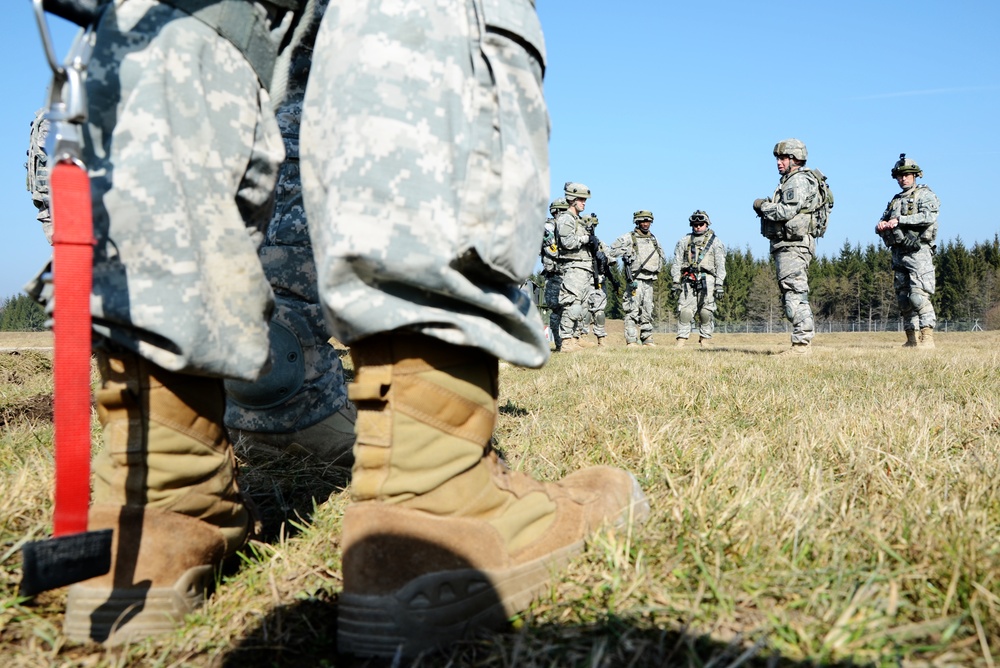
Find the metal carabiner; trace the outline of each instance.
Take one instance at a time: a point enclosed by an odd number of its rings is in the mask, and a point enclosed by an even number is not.
[[[42,0],[32,0],[34,10],[46,57],[53,74],[48,93],[45,117],[50,127],[45,149],[53,164],[67,160],[82,166],[82,125],[87,121],[87,102],[85,84],[86,73],[94,45],[94,24],[89,25],[74,41],[63,64],[59,64],[55,54],[46,18]]]

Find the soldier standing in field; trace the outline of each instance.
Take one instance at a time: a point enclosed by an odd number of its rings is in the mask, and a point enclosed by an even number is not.
[[[935,348],[933,335],[936,317],[931,298],[935,291],[935,268],[933,262],[938,225],[939,199],[927,185],[915,183],[916,178],[922,177],[922,169],[912,160],[901,154],[890,173],[901,189],[890,201],[876,226],[876,232],[891,250],[895,290],[906,336],[904,347]]]
[[[565,198],[561,197],[551,201],[549,209],[550,217],[545,221],[541,251],[542,275],[545,280],[543,299],[544,306],[548,312],[548,321],[550,337],[557,350],[561,344],[558,334],[562,311],[559,301],[562,279],[562,267],[559,261],[559,248],[556,225],[556,219],[560,213],[566,211],[569,205]]]
[[[807,269],[815,256],[815,239],[811,231],[813,227],[813,212],[821,205],[818,185],[805,168],[808,153],[804,143],[796,139],[787,139],[776,144],[773,150],[781,180],[772,197],[754,200],[753,208],[761,220],[761,232],[770,242],[770,251],[775,264],[777,281],[780,289],[786,317],[792,326],[791,347],[786,353],[801,355],[808,354],[815,333],[813,316],[808,299]]]
[[[579,341],[582,346],[589,347],[594,345],[589,339],[589,335],[592,331],[596,338],[598,346],[603,346],[606,335],[606,318],[607,296],[604,289],[605,275],[605,270],[607,266],[609,250],[603,241],[599,241],[598,246],[599,254],[594,258],[592,283],[584,301],[584,315],[581,325]],[[594,212],[584,219],[594,238],[596,238],[596,230],[599,220]]]
[[[26,186],[37,212],[36,218],[41,225],[44,235],[51,246],[53,232],[51,214],[49,203],[49,182],[48,158],[45,150],[45,146],[48,133],[49,121],[44,118],[45,109],[40,109],[36,113],[30,125],[29,138],[29,146],[25,165],[27,173]]]
[[[567,182],[564,186],[564,195],[569,207],[557,217],[556,222],[559,247],[559,260],[562,271],[559,299],[561,314],[556,350],[562,352],[573,352],[583,348],[578,339],[585,311],[584,302],[593,285],[593,265],[594,255],[591,249],[591,231],[587,226],[588,220],[581,216],[591,195],[590,189],[582,183]]]
[[[640,210],[633,213],[634,230],[616,239],[611,248],[610,255],[613,259],[622,258],[631,277],[631,281],[625,286],[623,305],[625,312],[625,332],[626,346],[656,346],[652,339],[653,282],[666,264],[666,257],[656,238],[650,230],[653,219],[652,211]]]
[[[548,198],[547,112],[541,89],[545,47],[533,2],[513,0],[502,5],[455,1],[400,9],[377,2],[332,0],[317,35],[301,128],[303,198],[316,261],[319,304],[334,336],[350,346],[356,375],[350,392],[358,407],[351,496],[340,537],[344,587],[338,602],[338,650],[377,655],[413,654],[459,637],[473,626],[502,624],[548,582],[554,570],[603,524],[625,525],[649,512],[635,478],[623,470],[595,466],[546,484],[507,469],[490,446],[497,415],[498,358],[536,368],[549,358],[537,311],[520,287],[535,262],[542,222],[533,216]],[[92,309],[100,382],[96,401],[105,444],[95,461],[90,530],[113,528],[115,540],[110,573],[69,588],[65,632],[71,639],[119,642],[173,631],[204,598],[218,565],[243,545],[254,523],[236,482],[232,445],[223,423],[225,380],[255,382],[268,367],[273,292],[257,251],[262,231],[272,219],[272,197],[285,152],[270,98],[279,99],[286,52],[318,16],[306,0],[226,2],[226,12],[184,12],[177,1],[132,0],[101,5],[86,86],[88,108],[83,155],[90,174],[95,238]]]
[[[724,245],[714,232],[709,230],[711,222],[706,212],[697,210],[689,218],[691,232],[680,239],[675,247],[673,263],[671,267],[672,290],[678,297],[678,325],[676,346],[681,347],[685,345],[690,335],[694,318],[699,317],[699,345],[704,348],[711,347],[711,340],[714,329],[714,316],[718,299],[723,295],[726,273]]]

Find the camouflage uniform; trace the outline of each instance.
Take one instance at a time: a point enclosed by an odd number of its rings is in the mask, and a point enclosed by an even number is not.
[[[30,125],[29,140],[29,145],[25,167],[27,172],[26,187],[38,212],[36,218],[40,223],[47,240],[51,245],[53,232],[49,202],[48,161],[45,149],[49,123],[43,116],[46,110],[41,108],[36,113]]]
[[[815,255],[815,239],[810,233],[813,216],[810,212],[818,208],[820,198],[819,189],[815,181],[808,176],[806,168],[797,168],[784,175],[770,200],[763,203],[760,209],[762,234],[770,240],[770,251],[775,264],[777,281],[781,292],[786,317],[792,325],[791,340],[793,344],[808,344],[814,336],[814,321],[808,298],[807,270]]]
[[[292,433],[315,424],[346,407],[350,411],[342,364],[336,351],[328,342],[330,335],[325,322],[318,294],[316,268],[303,204],[299,160],[299,130],[303,103],[315,36],[320,22],[317,18],[292,56],[285,97],[275,114],[284,142],[286,158],[280,169],[275,197],[275,210],[257,254],[275,295],[275,309],[271,322],[271,365],[269,373],[254,383],[227,381],[227,402],[225,422],[228,427],[252,432]],[[328,2],[321,0],[316,3],[316,15],[321,16]]]
[[[469,3],[455,0],[408,11],[406,22],[373,2],[332,2],[319,33],[303,114],[302,141],[303,184],[317,264],[320,296],[335,337],[349,344],[378,333],[407,329],[454,345],[478,347],[489,354],[523,366],[540,367],[550,354],[537,311],[519,286],[533,269],[544,223],[523,216],[546,206],[548,178],[548,117],[540,86],[544,48],[540,26],[530,1]],[[491,27],[470,55],[482,28],[481,21]],[[415,43],[409,36],[419,26],[425,39]]]
[[[638,229],[621,236],[613,243],[609,254],[612,259],[622,258],[629,264],[635,280],[634,286],[626,286],[623,301],[623,307],[625,311],[625,339],[628,344],[651,343],[653,327],[652,323],[653,311],[653,282],[666,264],[666,257],[663,250],[652,233],[643,233]]]
[[[707,227],[703,234],[690,233],[682,237],[675,246],[674,259],[671,269],[672,284],[679,293],[677,339],[687,339],[690,335],[693,321],[696,315],[699,319],[699,338],[710,339],[714,331],[714,314],[716,310],[716,295],[722,290],[726,277],[725,250],[724,243]]]
[[[242,53],[203,21],[157,0],[130,0],[109,7],[101,20],[86,82],[90,113],[84,132],[84,160],[90,173],[95,237],[92,310],[95,330],[100,339],[135,353],[170,371],[252,380],[257,378],[269,358],[268,322],[273,305],[272,292],[256,253],[262,233],[271,215],[271,198],[284,152],[268,94]]]
[[[938,223],[939,199],[929,187],[917,184],[895,195],[888,204],[880,220],[899,219],[898,227],[883,233],[882,238],[891,249],[894,284],[898,304],[906,331],[922,330],[936,326],[936,315],[930,297],[935,293],[935,270],[933,259]]]
[[[562,312],[559,329],[559,341],[577,338],[582,330],[585,310],[585,301],[593,288],[594,279],[593,270],[593,255],[589,247],[590,232],[586,225],[588,219],[580,216],[570,208],[556,219],[560,245],[560,261],[563,273],[559,301]]]
[[[562,311],[559,301],[562,279],[562,270],[558,261],[558,241],[556,233],[556,217],[551,217],[545,220],[541,252],[540,256],[542,264],[542,275],[545,280],[543,296],[543,316],[547,315],[550,336],[557,348],[559,344],[558,332]],[[558,215],[555,211],[564,211],[566,207],[565,199],[559,199],[550,204],[550,211],[554,216]]]

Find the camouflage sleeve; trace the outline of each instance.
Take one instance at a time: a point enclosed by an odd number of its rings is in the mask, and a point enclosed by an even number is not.
[[[578,223],[578,219],[569,214],[563,213],[557,219],[557,226],[560,245],[563,249],[570,251],[577,250],[584,246],[589,239],[589,235],[586,237],[579,236],[577,232],[579,227]]]
[[[608,254],[610,258],[617,260],[617,259],[625,256],[631,252],[631,247],[630,236],[627,234],[618,238],[614,241]]]
[[[802,173],[797,173],[790,176],[781,186],[779,190],[779,201],[764,203],[761,208],[761,212],[764,218],[777,222],[789,221],[801,212],[809,210],[817,204],[819,193],[816,185]]]
[[[939,207],[939,200],[935,193],[928,187],[917,188],[916,203],[917,213],[910,215],[899,215],[899,225],[903,227],[920,229],[925,228],[937,222]]]
[[[717,236],[714,246],[715,274],[716,282],[716,286],[720,286],[724,285],[727,276],[726,267],[726,251],[723,243]]]
[[[680,282],[681,267],[684,261],[684,254],[686,246],[686,237],[682,237],[675,246],[674,253],[674,260],[671,266],[671,277],[672,283],[676,284]]]

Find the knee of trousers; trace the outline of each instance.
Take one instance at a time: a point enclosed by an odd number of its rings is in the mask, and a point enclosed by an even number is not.
[[[583,317],[584,311],[582,304],[577,302],[567,306],[564,310],[565,315],[574,321],[579,320]]]
[[[598,311],[593,314],[593,323],[598,326],[602,326],[603,327],[606,323],[606,316],[604,311]]]
[[[679,311],[678,316],[679,321],[688,323],[692,321],[694,317],[694,310],[690,308],[686,308]]]
[[[918,312],[922,312],[932,305],[928,295],[922,290],[915,287],[910,293],[907,300],[914,310]]]
[[[225,380],[225,388],[229,399],[241,407],[253,409],[263,409],[275,407],[286,401],[300,390],[305,380],[305,356],[300,339],[290,327],[273,319],[270,323],[270,368],[257,380],[252,382],[232,380]]]
[[[699,317],[702,323],[707,323],[712,322],[714,318],[714,314],[712,310],[707,308],[702,308],[699,312]]]

